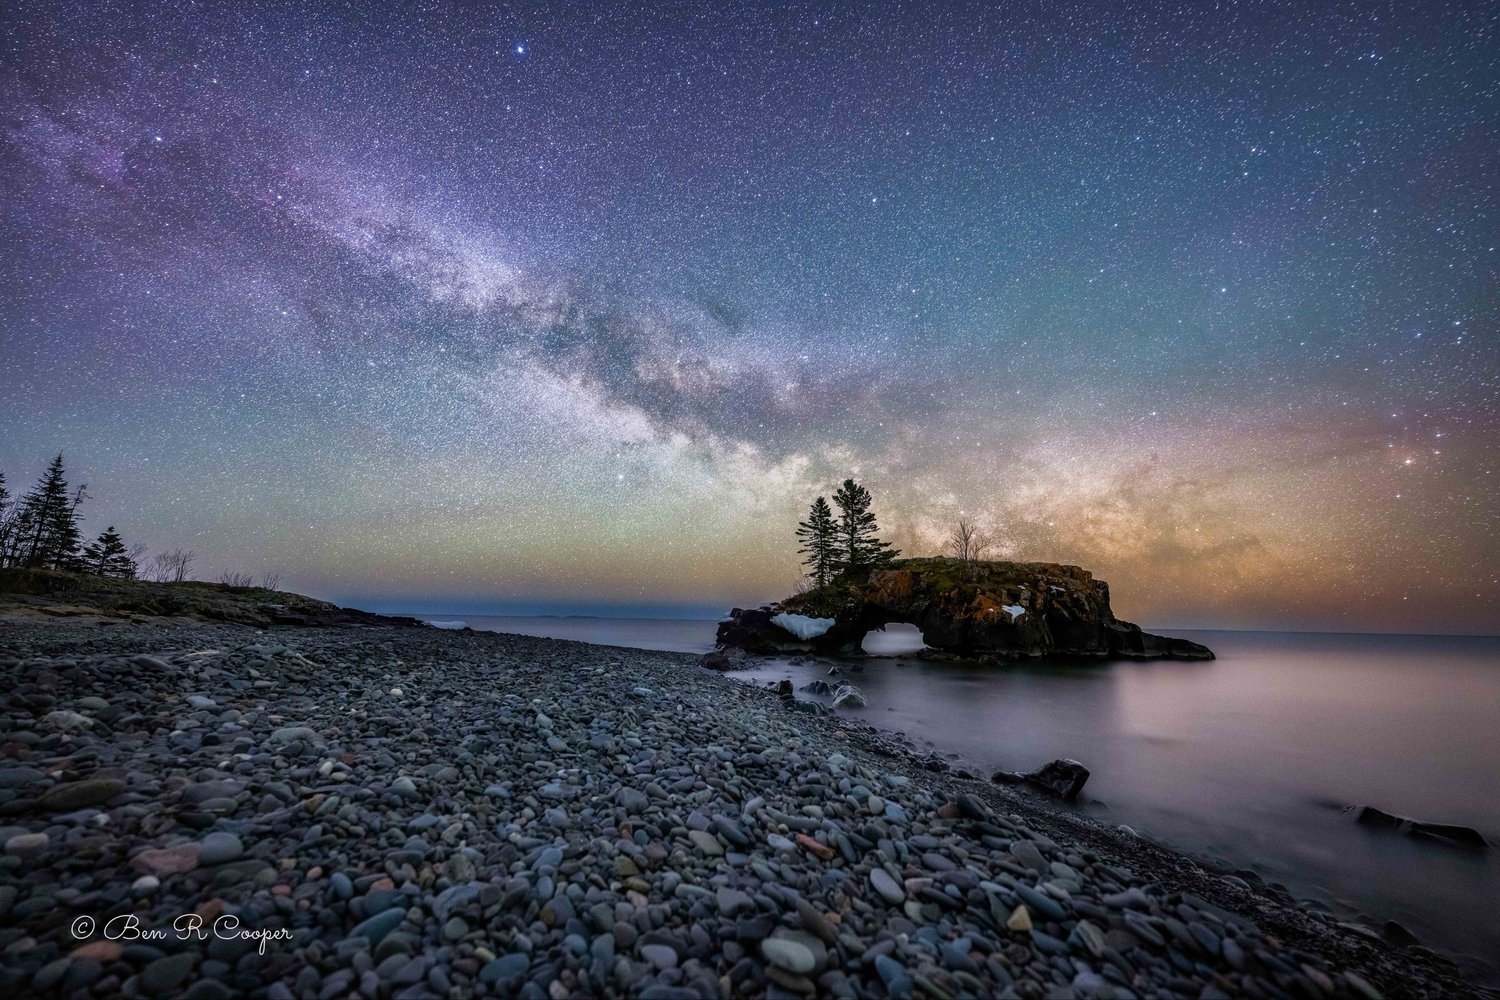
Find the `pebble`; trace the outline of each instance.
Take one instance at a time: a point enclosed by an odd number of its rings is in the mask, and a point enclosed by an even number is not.
[[[33,859],[41,855],[47,848],[50,841],[49,835],[45,832],[14,835],[5,841],[5,853],[19,857],[24,861]]]
[[[906,901],[906,895],[904,889],[883,868],[873,868],[870,873],[870,882],[878,894],[890,905],[900,905]]]
[[[125,792],[127,785],[123,780],[114,778],[96,778],[69,782],[53,786],[43,793],[37,801],[37,808],[47,812],[69,812],[93,806],[103,805]]]
[[[812,972],[817,964],[814,953],[804,942],[785,936],[773,936],[761,942],[762,954],[771,964],[795,974],[804,974]]]
[[[691,829],[688,833],[689,838],[701,853],[708,856],[715,857],[723,855],[724,849],[716,837],[704,831]]]
[[[139,982],[142,992],[149,996],[157,996],[165,994],[177,988],[189,975],[196,959],[192,952],[182,952],[157,959],[149,963],[141,972]]]
[[[211,832],[198,843],[198,863],[205,866],[215,866],[238,860],[244,853],[243,843],[237,835],[226,832]]]

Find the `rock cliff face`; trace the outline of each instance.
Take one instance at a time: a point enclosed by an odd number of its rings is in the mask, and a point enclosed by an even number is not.
[[[1078,656],[1147,659],[1213,659],[1213,652],[1195,642],[1145,633],[1138,626],[1115,618],[1110,608],[1108,585],[1080,567],[1047,563],[983,562],[966,565],[949,558],[903,559],[860,580],[844,581],[758,609],[735,609],[717,630],[719,646],[764,653],[803,651],[848,655],[862,652],[861,641],[867,632],[894,623],[910,623],[920,629],[924,642],[935,651],[979,659],[1011,659],[1024,656]],[[820,620],[827,630],[803,640],[772,620],[782,614]],[[810,630],[798,620],[804,636]]]

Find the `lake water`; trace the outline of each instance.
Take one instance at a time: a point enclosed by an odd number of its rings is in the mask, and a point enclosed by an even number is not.
[[[1114,662],[1075,666],[974,667],[928,662],[912,656],[864,661],[864,672],[847,675],[869,698],[862,717],[984,769],[1031,769],[1059,756],[1079,759],[1092,770],[1085,809],[1189,850],[1247,868],[1337,912],[1398,921],[1427,944],[1448,953],[1483,983],[1500,977],[1500,638],[1176,631],[1216,650],[1216,662]],[[642,648],[702,652],[713,647],[712,621],[468,617],[470,627]],[[1365,803],[1395,814],[1477,828],[1495,847],[1478,853],[1357,826],[1340,810]],[[790,678],[799,689],[828,667],[774,660],[736,676],[755,683]],[[911,654],[921,647],[914,629],[894,626],[865,640],[870,653]]]

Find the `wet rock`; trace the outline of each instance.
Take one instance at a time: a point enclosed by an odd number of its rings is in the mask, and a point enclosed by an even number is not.
[[[1068,801],[1076,800],[1090,775],[1089,770],[1080,763],[1070,759],[1059,759],[1051,762],[1037,770],[1028,773],[997,771],[992,776],[992,782],[1004,784],[1025,784]]]
[[[1361,805],[1351,807],[1344,811],[1362,826],[1389,830],[1419,839],[1424,839],[1476,850],[1483,850],[1489,846],[1487,840],[1476,830],[1458,825],[1427,823],[1387,813],[1372,806]]]
[[[832,705],[836,708],[859,708],[866,707],[867,703],[866,697],[859,689],[852,685],[845,684],[839,686],[834,694]]]

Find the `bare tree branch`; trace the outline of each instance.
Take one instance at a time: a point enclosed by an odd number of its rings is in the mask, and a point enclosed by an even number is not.
[[[949,549],[954,558],[962,564],[966,576],[972,576],[976,564],[984,559],[991,545],[990,537],[976,523],[961,517],[950,533]]]

